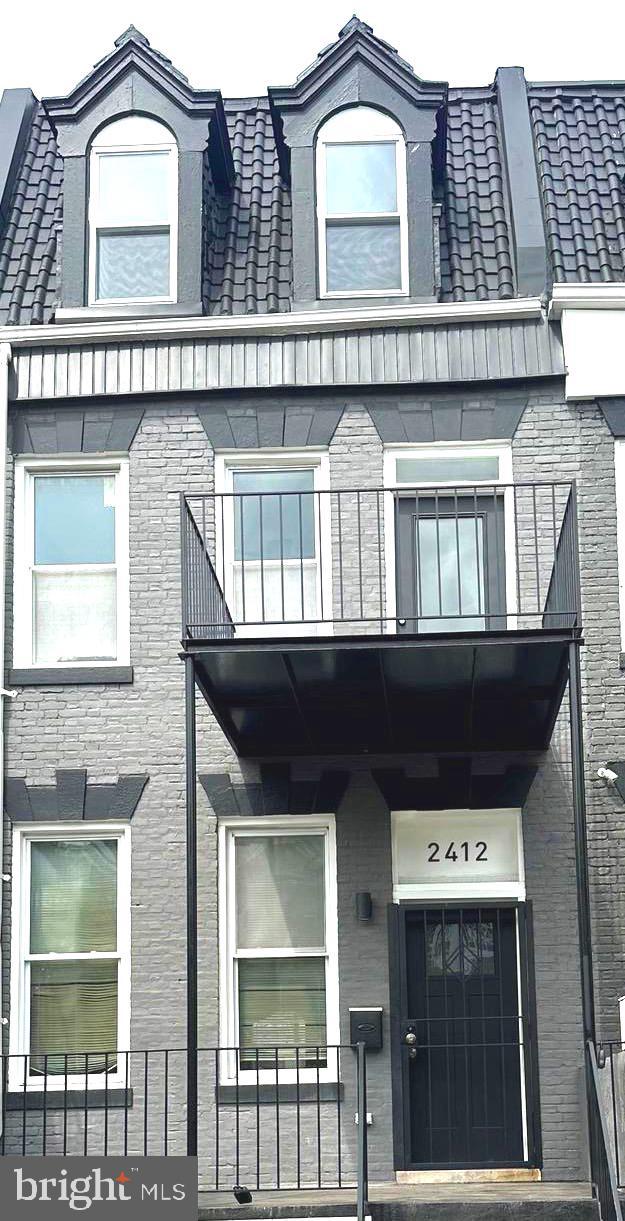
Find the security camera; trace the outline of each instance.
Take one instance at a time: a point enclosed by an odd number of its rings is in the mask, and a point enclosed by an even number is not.
[[[597,776],[606,782],[606,786],[613,787],[618,777],[617,773],[607,767],[600,767],[597,771]]]

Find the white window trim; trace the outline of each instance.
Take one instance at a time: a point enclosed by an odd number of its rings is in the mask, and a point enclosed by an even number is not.
[[[177,302],[178,259],[178,148],[173,134],[170,139],[152,143],[121,143],[92,148],[89,157],[88,208],[88,305],[142,305],[156,303],[173,303]],[[168,167],[169,186],[168,195],[170,292],[162,296],[152,296],[109,298],[98,297],[96,269],[97,259],[97,236],[99,228],[141,233],[145,229],[164,227],[147,225],[113,226],[99,223],[99,161],[101,156],[129,153],[153,153],[166,152],[171,160]],[[155,120],[159,127],[165,126]]]
[[[625,439],[615,439],[614,446],[615,480],[617,531],[617,551],[620,619],[621,649],[625,651]]]
[[[315,451],[311,448],[303,451],[282,449],[247,451],[221,451],[215,453],[215,527],[216,569],[219,580],[223,575],[224,595],[230,610],[234,605],[234,514],[224,512],[228,496],[233,494],[233,475],[235,471],[249,469],[264,470],[313,469],[313,491],[326,493],[315,498],[315,542],[318,553],[316,576],[317,605],[320,610],[319,621],[303,621],[284,625],[278,622],[258,626],[242,625],[236,627],[236,637],[271,637],[333,635],[332,540],[329,454],[327,449]]]
[[[450,458],[482,457],[489,454],[499,457],[499,476],[497,480],[419,481],[419,488],[461,487],[464,481],[469,487],[507,485],[503,493],[504,507],[504,539],[506,563],[506,621],[509,631],[517,627],[517,575],[515,525],[513,482],[512,449],[510,444],[495,440],[486,440],[478,442],[427,442],[410,445],[390,443],[385,446],[383,463],[385,492],[384,496],[386,578],[387,631],[394,634],[396,630],[396,587],[394,490],[405,488],[408,496],[416,484],[403,484],[396,479],[396,459],[446,456]]]
[[[88,458],[63,457],[47,458],[18,458],[15,462],[13,603],[14,617],[13,668],[34,669],[42,668],[34,661],[33,592],[32,572],[34,557],[34,523],[33,476],[43,474],[112,474],[116,479],[115,535],[117,582],[117,658],[110,660],[81,660],[44,664],[46,669],[81,669],[93,667],[103,668],[130,664],[129,513],[129,461],[126,455]]]
[[[394,133],[390,130],[385,134],[372,132],[367,127],[367,118],[364,114],[362,127],[345,134],[333,135],[331,125],[343,116],[362,110],[368,113],[375,107],[361,106],[334,115],[324,123],[318,134],[315,157],[316,169],[316,201],[319,280],[320,298],[325,299],[337,299],[405,297],[409,291],[406,144],[397,120],[390,120],[396,129]],[[329,291],[327,287],[327,266],[326,227],[328,219],[335,221],[383,221],[387,219],[398,220],[400,229],[400,251],[401,285],[399,289],[364,289],[340,291]],[[325,150],[329,144],[396,143],[396,158],[397,211],[392,213],[328,214],[325,207],[326,193],[326,161]],[[380,117],[388,122],[391,117],[379,111]],[[330,129],[329,137],[323,133],[326,128]]]
[[[72,1089],[103,1089],[107,1079],[109,1089],[127,1086],[130,1042],[131,986],[131,827],[123,824],[57,822],[13,829],[12,848],[11,960],[9,1067],[9,1090],[32,1092]],[[118,1005],[117,1070],[105,1077],[103,1073],[48,1076],[46,1084],[42,1077],[24,1078],[25,1061],[19,1058],[29,1055],[29,1001],[27,957],[30,920],[30,845],[35,841],[115,839],[117,843],[117,949],[115,953],[91,952],[83,956],[89,961],[118,959]],[[56,961],[73,960],[81,956],[74,954],[53,955]]]
[[[241,1070],[236,1075],[236,1055],[232,1049],[238,1046],[237,994],[234,967],[236,953],[234,847],[237,836],[320,834],[325,837],[325,901],[326,941],[325,950],[320,949],[316,956],[326,958],[326,1035],[328,1048],[340,1047],[340,1035],[338,964],[338,910],[335,821],[334,815],[318,816],[237,818],[220,820],[218,848],[219,904],[219,1010],[220,1044],[224,1050],[221,1057],[220,1077],[223,1084],[276,1083],[276,1071],[267,1069]],[[337,1056],[331,1053],[325,1068],[300,1068],[299,1082],[332,1082],[337,1080]],[[278,1068],[278,1078],[281,1083],[295,1083],[299,1076],[295,1069]],[[298,957],[298,950],[271,951],[271,957]]]

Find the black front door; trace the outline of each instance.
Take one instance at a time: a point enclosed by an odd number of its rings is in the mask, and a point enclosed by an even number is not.
[[[524,1117],[528,1081],[528,1035],[520,994],[519,945],[524,946],[523,906],[438,906],[398,908],[398,961],[400,976],[400,1019],[394,1023],[395,1055],[401,1093],[402,1151],[398,1159],[405,1169],[528,1165],[527,1121]]]
[[[500,494],[459,490],[451,494],[418,493],[398,496],[396,502],[397,617],[400,631],[417,632],[475,631],[505,627],[505,537],[503,500]]]

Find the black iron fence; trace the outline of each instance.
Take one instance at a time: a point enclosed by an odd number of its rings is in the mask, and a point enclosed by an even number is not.
[[[620,1199],[623,1131],[622,1086],[621,1080],[623,1064],[618,1062],[625,1050],[624,1045],[614,1043],[600,1044],[596,1051],[593,1043],[588,1041],[586,1051],[586,1067],[591,1165],[591,1175],[599,1203],[602,1221],[624,1221]]]
[[[364,1044],[304,1047],[201,1048],[197,1054],[199,1186],[205,1192],[229,1192],[239,1184],[253,1190],[356,1188],[364,1209],[367,1190],[366,1065]],[[186,1090],[187,1052],[183,1049],[154,1049],[145,1051],[57,1053],[47,1055],[2,1057],[0,1155],[122,1156],[177,1155],[186,1153]]]
[[[322,634],[361,632],[448,632],[580,626],[580,606],[575,488],[569,481],[525,484],[411,488],[297,489],[188,494],[181,496],[183,635],[186,644],[241,635]]]

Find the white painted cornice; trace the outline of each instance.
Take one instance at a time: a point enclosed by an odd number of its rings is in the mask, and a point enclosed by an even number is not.
[[[585,283],[574,283],[554,285],[549,310],[549,319],[558,320],[564,310],[613,310],[625,309],[625,282],[621,281],[615,282]]]
[[[543,305],[539,296],[502,301],[418,304],[363,308],[334,309],[273,314],[132,320],[83,321],[72,323],[0,327],[0,342],[9,342],[14,349],[119,342],[139,343],[143,341],[164,342],[184,339],[241,338],[308,335],[378,329],[388,326],[447,326],[465,323],[512,322],[536,319],[543,314]]]

